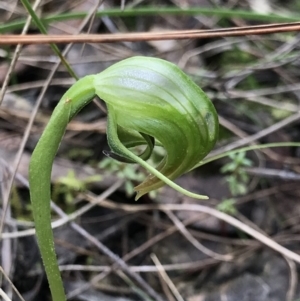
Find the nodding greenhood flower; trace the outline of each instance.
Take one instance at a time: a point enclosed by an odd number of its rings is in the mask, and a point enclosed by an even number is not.
[[[140,157],[147,160],[153,149],[154,141],[158,141],[165,149],[165,156],[156,169],[168,178],[172,180],[191,169],[210,152],[216,141],[218,134],[218,119],[214,106],[204,92],[183,72],[176,65],[160,59],[143,57],[133,57],[122,61],[113,65],[95,77],[94,84],[96,94],[106,102],[108,110],[108,122],[107,135],[112,157],[129,162],[136,162],[136,157],[129,151],[127,147],[143,144],[147,144],[147,149]],[[165,184],[154,175],[150,174],[143,183],[135,187],[139,197],[148,192],[161,187]]]
[[[139,185],[135,188],[138,192],[137,198],[150,191],[159,188],[166,183],[185,194],[197,198],[207,198],[206,196],[196,195],[181,188],[171,181],[192,168],[207,155],[216,142],[218,131],[218,121],[215,109],[211,102],[199,87],[175,65],[160,59],[141,57],[134,57],[115,64],[99,74],[87,76],[79,80],[65,93],[55,109],[31,157],[29,172],[30,194],[38,241],[50,286],[53,300],[65,300],[62,282],[54,250],[53,235],[51,227],[50,202],[51,194],[50,187],[52,166],[56,153],[69,121],[89,102],[97,95],[106,102],[108,111],[107,136],[111,152],[106,153],[119,160],[139,163],[149,171],[150,175]],[[146,162],[153,150],[154,143],[159,143],[165,150],[165,156],[155,169]],[[138,156],[128,148],[138,145],[146,145],[145,151]]]
[[[50,181],[50,176],[53,160],[68,123],[96,94],[107,104],[108,115],[107,130],[107,139],[112,152],[104,152],[108,155],[122,161],[139,163],[150,172],[149,176],[139,185],[135,188],[138,198],[148,192],[163,186],[168,180],[172,180],[190,170],[210,152],[216,141],[218,134],[218,118],[214,106],[206,95],[188,76],[175,65],[162,59],[143,57],[131,57],[113,65],[97,75],[89,75],[79,80],[65,93],[55,109],[47,126],[32,156],[30,167],[31,175],[47,185]],[[145,162],[150,156],[156,142],[165,149],[165,156],[155,169]],[[129,148],[140,145],[146,145],[145,151],[137,157]],[[43,170],[40,169],[40,162],[43,162]]]

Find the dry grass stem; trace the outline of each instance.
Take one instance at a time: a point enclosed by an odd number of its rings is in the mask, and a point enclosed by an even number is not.
[[[170,31],[155,33],[147,32],[115,34],[92,34],[70,35],[28,35],[24,36],[18,35],[0,35],[0,45],[31,44],[45,44],[54,43],[58,44],[77,43],[103,43],[128,42],[166,40],[195,39],[206,38],[228,37],[252,35],[259,35],[275,33],[300,31],[300,22],[295,22],[293,23],[287,23],[264,25],[237,27],[223,29],[197,30],[192,30]]]
[[[259,241],[263,244],[285,256],[290,259],[296,261],[294,262],[300,263],[300,255],[282,246],[276,242],[272,239],[229,215],[207,206],[192,204],[183,204],[179,205],[175,204],[157,205],[143,205],[137,206],[118,204],[108,201],[101,202],[101,206],[104,206],[108,208],[114,208],[123,210],[131,212],[140,211],[146,211],[156,209],[156,210],[171,211],[187,211],[202,212],[208,214],[226,222],[231,225],[241,230]],[[95,203],[98,200],[90,194],[86,195],[87,199]]]
[[[170,290],[176,298],[177,301],[184,301],[184,300],[180,294],[176,287],[166,272],[160,262],[158,258],[155,254],[150,254],[151,258],[156,266],[156,267],[161,278],[167,285]],[[174,298],[170,299],[169,297],[169,300],[171,300]]]

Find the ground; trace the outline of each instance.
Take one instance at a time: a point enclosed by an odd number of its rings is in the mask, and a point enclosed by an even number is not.
[[[300,113],[299,36],[295,31],[257,36],[221,37],[202,39],[179,39],[167,41],[145,41],[87,44],[75,44],[65,56],[78,77],[98,73],[114,63],[131,56],[140,55],[163,58],[176,64],[200,86],[212,101],[219,115],[220,129],[218,141],[206,160],[222,154],[218,159],[192,170],[175,181],[187,190],[210,196],[209,200],[193,200],[167,186],[135,202],[133,189],[147,174],[144,169],[136,165],[118,163],[104,156],[102,150],[109,150],[106,139],[106,115],[105,104],[99,100],[88,105],[71,121],[54,163],[52,177],[53,220],[59,225],[55,228],[56,249],[67,295],[71,300],[85,300],[132,301],[136,300],[237,301],[300,301],[299,271],[300,163],[300,144],[291,145],[300,139]],[[59,66],[50,84],[48,78],[58,60],[49,45],[24,45],[6,87],[5,80],[14,55],[15,45],[1,46],[0,81],[5,93],[0,109],[0,170],[2,209],[1,272],[8,277],[3,279],[2,288],[9,300],[21,300],[15,291],[15,287],[26,301],[50,300],[50,295],[33,230],[33,222],[28,187],[28,166],[31,154],[55,106],[67,88],[75,82],[63,66]],[[110,16],[97,16],[83,26],[83,18],[55,19],[46,24],[49,34],[155,32],[164,30],[213,29],[274,23],[297,20],[299,8],[297,1],[275,1],[159,0],[153,1],[124,1],[125,9],[151,6],[155,11],[144,16],[138,11],[129,17],[122,17],[121,10]],[[37,10],[39,17],[67,13],[86,12],[93,16],[95,7],[104,10],[121,7],[120,1],[85,1],[66,1],[52,0],[43,2]],[[24,25],[14,21],[23,20],[28,15],[20,1],[0,1],[1,33],[20,34]],[[164,5],[179,8],[206,8],[209,12],[186,15],[158,12]],[[157,148],[150,161],[154,164],[164,156],[161,148]],[[251,145],[251,150],[230,155],[224,152]],[[32,126],[27,127],[39,98],[41,102]],[[60,210],[72,217],[74,222],[64,222]],[[281,143],[274,147],[259,148],[267,143]],[[15,180],[10,190],[10,177],[16,169]],[[32,24],[28,33],[39,33],[38,29]],[[59,44],[61,51],[67,46]],[[232,217],[241,224],[234,224]],[[242,17],[237,11],[245,11]],[[47,89],[41,97],[42,88]]]

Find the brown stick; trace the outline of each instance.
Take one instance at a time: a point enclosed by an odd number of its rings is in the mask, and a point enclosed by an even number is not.
[[[127,33],[109,34],[94,34],[72,35],[38,35],[40,34],[32,35],[0,35],[0,45],[31,44],[66,43],[113,43],[123,41],[129,41],[134,42],[138,41],[159,40],[191,39],[203,38],[224,37],[234,36],[257,35],[276,33],[285,32],[300,31],[300,22],[294,22],[292,23],[283,23],[267,25],[261,25],[229,28],[213,30],[186,30],[176,31],[154,32]]]

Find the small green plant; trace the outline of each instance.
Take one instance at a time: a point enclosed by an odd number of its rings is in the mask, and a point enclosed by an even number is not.
[[[74,199],[75,195],[79,192],[83,192],[87,190],[89,184],[90,184],[101,181],[102,177],[101,175],[94,175],[87,177],[84,179],[78,179],[75,174],[74,170],[70,170],[66,176],[58,178],[56,182],[54,187],[53,194],[55,196],[59,194],[63,194],[64,196],[64,200],[70,205]]]
[[[123,179],[124,181],[125,191],[127,195],[128,196],[132,196],[134,193],[134,186],[133,182],[142,182],[145,178],[146,177],[145,173],[136,170],[136,168],[132,165],[116,161],[117,160],[111,160],[111,158],[105,158],[99,163],[98,167],[103,169],[107,172],[111,174],[115,174],[119,179]]]
[[[236,206],[235,208],[236,200],[231,198],[229,199],[223,199],[221,203],[217,205],[217,209],[223,212],[231,215],[235,215],[237,211]]]
[[[214,106],[203,91],[184,73],[175,65],[161,59],[142,57],[133,57],[115,64],[99,74],[87,76],[79,80],[65,93],[55,109],[31,157],[29,172],[30,192],[37,238],[49,283],[53,301],[65,301],[65,295],[54,249],[53,234],[51,227],[50,204],[50,193],[51,171],[55,156],[68,124],[73,117],[97,95],[106,102],[108,114],[107,119],[107,137],[110,150],[105,152],[108,156],[127,163],[138,163],[150,173],[141,184],[134,188],[137,193],[136,199],[149,192],[157,189],[167,184],[185,195],[199,199],[207,199],[207,196],[199,195],[186,190],[176,184],[172,180],[188,171],[198,164],[212,149],[218,137],[218,118]],[[166,152],[156,168],[146,162],[150,157],[157,140]],[[147,146],[143,152],[137,155],[132,148],[141,145]],[[127,171],[127,177],[132,178],[132,171]]]
[[[238,152],[240,153],[235,153],[228,155],[231,160],[230,162],[226,164],[221,168],[221,172],[224,173],[228,173],[227,177],[226,175],[226,180],[229,186],[230,191],[233,196],[240,195],[247,193],[247,186],[249,182],[249,177],[248,175],[243,168],[243,167],[247,167],[252,166],[253,163],[250,159],[246,158],[246,153],[244,152]]]

